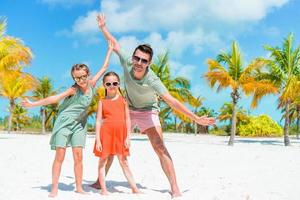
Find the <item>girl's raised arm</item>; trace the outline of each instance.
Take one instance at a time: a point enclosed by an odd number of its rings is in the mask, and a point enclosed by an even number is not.
[[[41,99],[37,101],[32,102],[26,98],[21,102],[22,106],[25,107],[29,108],[32,107],[47,105],[56,103],[60,101],[62,99],[68,96],[74,95],[75,94],[77,89],[73,86],[71,87],[65,91],[59,94],[47,97],[48,98]]]
[[[109,64],[109,60],[113,50],[113,42],[109,41],[108,42],[108,48],[106,56],[103,64],[101,69],[92,77],[91,82],[91,84],[94,88],[96,84],[99,79],[107,69]]]

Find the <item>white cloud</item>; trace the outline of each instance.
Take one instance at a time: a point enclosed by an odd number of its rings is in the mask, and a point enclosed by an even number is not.
[[[206,27],[208,24],[220,22],[224,23],[240,25],[241,22],[254,22],[260,20],[267,15],[270,10],[283,6],[289,0],[267,0],[263,1],[259,0],[245,0],[241,1],[237,0],[206,0],[200,1],[196,0],[180,1],[175,2],[171,0],[155,0],[149,1],[143,0],[139,1],[129,0],[125,2],[120,0],[101,0],[101,12],[104,12],[107,17],[107,25],[112,32],[127,32],[132,31],[149,32],[153,32],[165,30],[176,30],[183,29],[192,30]],[[98,32],[98,28],[96,24],[96,16],[99,11],[94,10],[89,12],[84,16],[80,16],[75,22],[72,28],[72,32],[80,34],[88,34]],[[216,24],[216,28],[221,25]]]
[[[183,64],[177,61],[171,60],[169,61],[171,74],[174,77],[184,77],[188,79],[188,80],[192,80],[195,75],[196,70],[196,66],[188,64]]]
[[[148,1],[144,0],[137,1],[133,0],[127,0],[126,2],[119,0],[103,0],[101,3],[101,9],[108,17],[108,23],[111,30],[115,32],[140,31],[151,31],[175,29],[186,27],[192,27],[214,22],[221,21],[225,23],[235,24],[243,22],[254,22],[260,20],[266,16],[270,10],[283,6],[289,0],[242,0],[244,1],[236,0],[189,0],[185,1],[163,0],[165,1],[157,0]]]
[[[76,5],[90,5],[96,1],[94,0],[39,0],[41,3],[48,4],[48,5],[53,7],[54,6],[61,6],[69,8]]]
[[[84,16],[80,16],[75,22],[72,27],[72,32],[75,34],[82,34],[80,35],[89,34],[94,34],[100,32],[100,31],[97,25],[96,17],[98,13],[97,11],[93,10],[94,11],[90,11]]]
[[[209,9],[212,15],[223,21],[234,23],[241,22],[253,21],[257,21],[263,19],[272,9],[281,7],[282,6],[288,2],[288,0],[247,0],[239,1],[241,0],[217,0],[215,1],[211,1]]]
[[[289,0],[241,0],[188,0],[184,1],[164,0],[154,0],[150,1],[142,0],[138,1],[132,0],[120,1],[122,0],[103,0],[100,2],[101,12],[105,13],[109,30],[115,35],[119,33],[126,36],[119,37],[119,41],[126,52],[131,52],[136,45],[142,43],[149,43],[154,48],[156,53],[162,53],[169,50],[173,57],[181,57],[187,49],[197,56],[205,48],[212,50],[223,48],[226,41],[231,40],[236,35],[248,30],[251,25],[265,17],[269,12],[286,4]],[[93,10],[77,18],[71,29],[67,31],[63,30],[60,34],[71,37],[77,38],[84,38],[83,42],[90,44],[99,43],[98,36],[100,32],[98,28],[96,20],[97,10]],[[125,35],[126,32],[139,37]]]
[[[153,32],[149,33],[146,37],[140,39],[134,36],[124,36],[119,39],[119,42],[124,52],[133,52],[134,48],[139,44],[146,43],[151,44],[155,54],[156,55],[166,53],[164,52],[169,51],[173,58],[174,57],[180,58],[184,54],[182,53],[190,47],[193,49],[193,54],[197,55],[201,52],[203,47],[211,48],[212,45],[215,48],[219,48],[225,46],[219,35],[215,33],[205,33],[200,29],[191,32],[186,32],[182,30],[176,31],[171,31],[167,34],[165,38],[161,34],[157,32]]]

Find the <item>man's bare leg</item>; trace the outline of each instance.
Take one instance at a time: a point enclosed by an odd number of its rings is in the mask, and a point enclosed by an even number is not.
[[[176,197],[181,196],[181,192],[180,191],[177,183],[175,171],[172,159],[164,143],[163,138],[161,127],[154,127],[147,129],[145,132],[147,135],[151,143],[154,150],[158,156],[161,164],[161,166],[169,181],[171,187],[172,197],[172,198]]]

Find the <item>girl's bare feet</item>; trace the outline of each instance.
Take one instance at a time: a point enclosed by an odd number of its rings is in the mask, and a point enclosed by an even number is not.
[[[75,192],[80,194],[84,194],[84,195],[89,193],[85,192],[81,187],[81,189],[77,189]]]
[[[135,194],[142,194],[142,193],[138,188],[134,188],[133,190],[132,188],[132,193]]]

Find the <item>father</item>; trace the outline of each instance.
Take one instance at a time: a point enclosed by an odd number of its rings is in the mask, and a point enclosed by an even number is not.
[[[120,61],[124,71],[124,76],[126,95],[130,110],[130,115],[132,126],[138,126],[141,132],[147,135],[151,143],[154,150],[158,156],[161,164],[161,166],[169,181],[171,188],[172,197],[182,196],[177,183],[175,171],[172,159],[164,143],[162,131],[159,117],[158,96],[162,98],[170,107],[184,114],[197,123],[205,126],[212,125],[216,122],[213,118],[209,118],[205,116],[199,117],[189,110],[181,103],[171,95],[161,81],[149,67],[151,63],[153,55],[153,51],[150,45],[145,44],[137,46],[131,57],[131,63],[129,63],[121,52],[120,46],[116,39],[112,36],[105,25],[105,16],[101,13],[97,18],[99,27],[108,41],[113,41],[114,50],[120,58]]]

